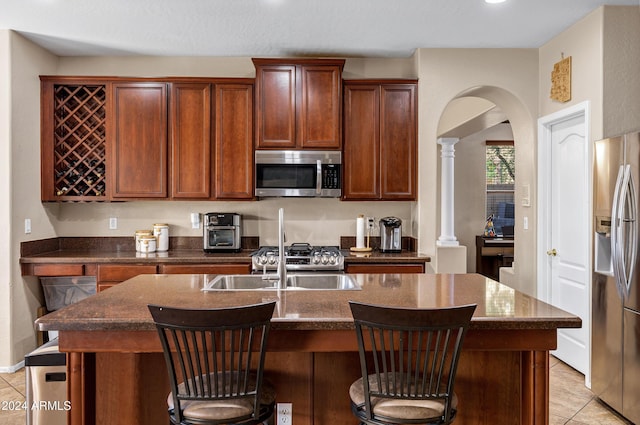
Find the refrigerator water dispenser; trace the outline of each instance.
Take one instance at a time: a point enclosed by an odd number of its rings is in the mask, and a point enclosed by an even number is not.
[[[595,259],[594,270],[599,273],[612,276],[613,274],[613,267],[611,253],[611,217],[605,217],[599,216],[596,217],[595,236],[594,240],[595,244]]]

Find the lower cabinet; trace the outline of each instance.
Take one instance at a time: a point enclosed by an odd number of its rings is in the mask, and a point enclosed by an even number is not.
[[[127,264],[99,264],[97,270],[97,292],[100,292],[126,280],[141,274],[157,274],[157,265]]]
[[[251,264],[228,264],[163,264],[159,265],[159,273],[164,274],[250,274],[251,270]]]
[[[365,263],[359,264],[345,264],[345,272],[354,274],[361,273],[373,274],[382,273],[386,274],[409,273],[425,273],[425,267],[424,263],[397,263],[393,264]]]

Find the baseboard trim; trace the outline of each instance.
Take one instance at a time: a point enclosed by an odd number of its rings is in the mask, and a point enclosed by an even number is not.
[[[0,367],[0,373],[14,373],[21,369],[25,366],[25,363],[23,359],[22,361],[15,365],[6,367]]]

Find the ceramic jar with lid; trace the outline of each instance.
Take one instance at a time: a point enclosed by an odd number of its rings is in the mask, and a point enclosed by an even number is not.
[[[140,237],[140,252],[143,253],[151,253],[156,252],[156,237],[152,235],[144,235]]]
[[[146,236],[153,236],[153,231],[151,230],[137,230],[135,233],[135,247],[137,252],[141,252],[140,241],[141,237]]]
[[[157,244],[156,251],[168,251],[169,247],[169,228],[168,224],[164,223],[157,223],[153,225],[153,234],[157,240]]]

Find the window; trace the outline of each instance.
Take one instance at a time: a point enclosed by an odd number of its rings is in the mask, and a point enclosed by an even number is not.
[[[496,234],[499,235],[512,236],[515,221],[514,212],[515,206],[514,201],[515,197],[514,193],[515,187],[515,149],[513,141],[486,141],[486,217],[493,215],[494,219],[493,222]],[[503,229],[506,225],[507,229]]]

